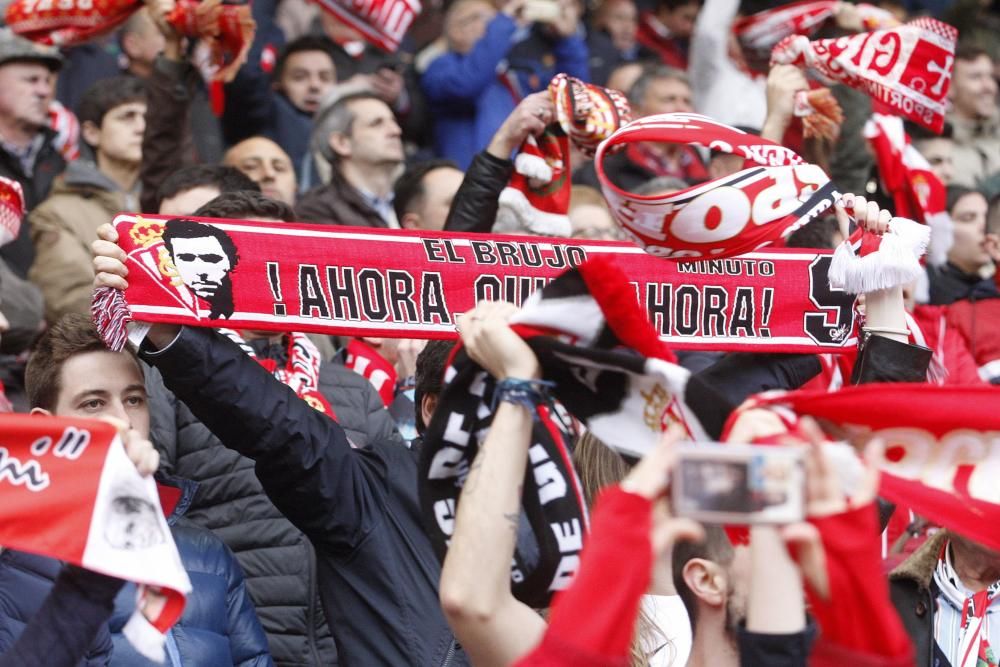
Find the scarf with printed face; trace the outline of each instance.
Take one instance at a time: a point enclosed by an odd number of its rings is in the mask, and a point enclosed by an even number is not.
[[[630,109],[627,99],[618,91],[590,84],[564,74],[557,74],[548,86],[556,112],[556,118],[538,138],[529,135],[520,148],[515,160],[515,170],[507,187],[501,193],[496,231],[528,230],[543,235],[570,236],[571,230],[568,215],[571,181],[570,144],[589,157],[593,156],[599,144],[619,128],[631,120]]]
[[[136,649],[151,660],[164,661],[164,634],[180,617],[191,586],[162,511],[155,483],[151,478],[142,478],[128,457],[114,427],[102,421],[11,414],[0,416],[0,545],[53,558],[140,585],[140,598],[147,596],[147,587],[158,588],[167,601],[158,617],[147,619],[137,610],[122,630]]]
[[[734,21],[733,28],[749,64],[754,64],[759,71],[766,72],[771,49],[784,38],[794,35],[812,36],[824,23],[834,15],[838,0],[802,0],[759,12]],[[859,3],[855,5],[866,31],[896,27],[898,22],[891,13],[866,3]]]
[[[953,607],[953,614],[939,610],[934,622],[934,639],[950,661],[952,667],[997,667],[998,657],[989,640],[989,622],[987,613],[1000,589],[1000,581],[995,582],[985,589],[970,595],[953,566],[951,543],[947,541],[943,547],[933,574],[934,581],[945,604]]]
[[[880,179],[885,190],[892,195],[896,214],[922,223],[930,227],[930,236],[928,260],[934,266],[945,264],[952,241],[952,222],[946,210],[946,189],[927,161],[913,146],[903,124],[903,120],[897,116],[875,113],[865,124],[864,135],[874,151]]]
[[[937,133],[943,129],[947,95],[953,66],[957,29],[931,18],[919,18],[900,27],[811,42],[804,35],[793,35],[784,39],[773,48],[771,64],[786,64],[808,69],[827,85],[838,82],[864,92],[893,111]]]
[[[15,0],[6,7],[6,23],[15,33],[39,43],[58,46],[71,46],[88,42],[115,29],[143,6],[141,0]],[[224,4],[222,0],[177,0],[174,8],[167,17],[167,21],[183,36],[200,39],[207,43],[216,69],[214,79],[230,82],[245,61],[255,33],[255,22],[251,16],[249,4]]]
[[[744,407],[763,407],[793,421],[807,415],[817,419],[827,432],[836,437],[861,442],[877,436],[886,443],[879,494],[890,501],[907,507],[936,525],[944,526],[993,550],[1000,550],[1000,535],[995,528],[1000,518],[1000,490],[996,483],[1000,461],[1000,399],[995,388],[983,386],[940,386],[925,384],[868,384],[848,387],[832,393],[820,391],[772,392],[758,395],[746,403]]]
[[[218,331],[240,346],[243,351],[273,374],[275,378],[292,389],[303,400],[315,409],[335,419],[336,416],[332,407],[319,390],[319,375],[321,363],[321,354],[312,341],[304,333],[292,332],[287,334],[282,338],[287,346],[285,364],[279,367],[276,360],[268,358],[260,358],[249,343],[235,330],[222,328]]]
[[[544,379],[554,383],[553,395],[556,402],[537,405],[511,579],[514,596],[533,607],[545,607],[553,593],[565,587],[576,569],[588,520],[584,499],[571,462],[573,432],[571,416],[587,424],[587,428],[609,446],[625,454],[641,456],[652,447],[668,424],[680,423],[696,438],[705,437],[701,424],[683,400],[689,374],[658,339],[636,301],[623,274],[607,258],[599,258],[566,273],[530,298],[512,323],[538,357]],[[446,385],[425,436],[419,466],[420,494],[426,529],[439,556],[443,558],[453,529],[456,508],[465,479],[492,421],[494,380],[457,345],[444,378]]]
[[[642,118],[620,129],[600,145],[595,158],[596,171],[605,197],[615,218],[633,241],[655,256],[677,260],[723,259],[747,253],[785,237],[826,211],[840,196],[822,168],[806,163],[790,149],[697,114],[673,113]],[[693,144],[743,157],[750,166],[739,172],[670,194],[641,196],[626,192],[610,181],[604,169],[604,158],[610,150],[636,142]]]
[[[363,3],[350,0],[312,0],[322,9],[360,33],[366,41],[388,53],[395,53],[414,19],[420,14],[422,7],[419,0],[371,0]]]
[[[0,247],[16,239],[19,234],[25,207],[23,192],[19,182],[0,176]]]

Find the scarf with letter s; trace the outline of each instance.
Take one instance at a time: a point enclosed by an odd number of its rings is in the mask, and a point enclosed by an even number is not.
[[[157,588],[167,601],[158,617],[148,619],[137,610],[122,631],[139,652],[152,660],[163,661],[165,634],[181,615],[191,586],[162,511],[155,483],[151,478],[142,478],[127,456],[114,427],[102,421],[21,415],[0,415],[0,543],[6,547],[42,555],[140,585],[140,597],[148,595],[147,587]]]
[[[697,114],[674,113],[644,117],[618,130],[600,145],[595,158],[596,171],[605,197],[615,218],[634,242],[654,256],[681,261],[722,259],[747,253],[786,237],[830,208],[840,196],[822,168],[806,163],[790,149]],[[604,158],[611,149],[636,142],[693,144],[743,157],[748,167],[736,173],[673,193],[641,196],[624,191],[612,182],[604,171]]]
[[[520,305],[566,270],[598,257],[613,258],[627,276],[626,289],[637,298],[660,338],[673,349],[845,354],[855,344],[853,296],[830,287],[827,275],[831,253],[780,248],[733,258],[667,263],[631,243],[514,236],[433,232],[183,218],[122,214],[115,221],[128,272],[128,290],[98,289],[91,309],[98,331],[113,350],[125,345],[129,321],[243,330],[292,331],[358,337],[455,338],[455,316],[486,300],[504,300]]]
[[[537,406],[522,501],[522,510],[511,577],[514,596],[532,606],[547,606],[553,592],[565,588],[576,569],[588,521],[585,503],[571,460],[575,432],[569,415],[586,424],[588,429],[610,447],[638,458],[653,447],[665,427],[678,422],[695,438],[705,438],[702,425],[685,400],[690,372],[675,364],[674,355],[658,340],[622,273],[609,258],[599,258],[567,272],[530,298],[512,323],[539,359],[543,379],[553,383],[552,400]],[[422,445],[419,472],[421,505],[428,535],[442,559],[453,530],[456,507],[469,470],[492,421],[494,380],[457,346],[445,374],[446,385]]]
[[[784,39],[773,48],[771,64],[786,64],[807,68],[827,84],[839,83],[864,92],[889,109],[937,133],[942,131],[954,59],[957,29],[932,18],[920,18],[899,27],[812,42],[804,35],[793,35]]]

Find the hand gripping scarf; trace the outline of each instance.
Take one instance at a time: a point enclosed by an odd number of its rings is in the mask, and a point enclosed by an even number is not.
[[[912,145],[900,117],[876,113],[865,123],[864,134],[875,154],[879,177],[886,191],[892,195],[896,214],[930,226],[930,236],[928,260],[934,267],[945,264],[953,239],[953,228],[951,219],[946,210],[946,189],[927,161]]]
[[[628,288],[624,275],[605,257],[566,273],[531,298],[517,317],[515,329],[524,338],[540,360],[543,378],[556,384],[552,392],[558,403],[537,406],[522,500],[521,518],[511,576],[513,595],[530,606],[546,607],[553,593],[566,587],[577,568],[588,519],[583,495],[571,461],[574,436],[566,412],[586,423],[589,429],[612,448],[639,457],[651,448],[668,423],[681,423],[698,438],[704,435],[701,425],[683,401],[689,372],[673,363],[674,357],[657,339]],[[442,560],[453,531],[457,503],[467,474],[493,418],[493,379],[458,346],[445,373],[446,385],[425,436],[419,465],[420,495],[426,530]]]
[[[140,598],[146,595],[146,586],[156,588],[168,599],[158,618],[147,619],[137,610],[125,626],[124,635],[149,659],[163,662],[165,634],[181,615],[191,585],[162,512],[156,486],[151,478],[141,478],[126,454],[114,427],[102,421],[21,415],[1,415],[0,420],[0,545],[46,556],[140,585]]]
[[[864,92],[893,111],[939,134],[943,127],[947,95],[953,66],[957,29],[931,18],[919,18],[900,27],[812,42],[803,35],[788,36],[773,48],[771,64],[787,64],[807,68],[827,84],[838,82]]]
[[[833,141],[839,136],[840,128],[844,118],[843,111],[836,99],[828,88],[822,87],[807,91],[798,91],[794,98],[793,115],[801,119],[803,126],[803,137],[808,138],[819,138],[829,141]]]
[[[16,239],[20,232],[25,206],[23,191],[19,182],[0,176],[0,247]]]
[[[15,0],[6,7],[6,23],[15,33],[39,43],[58,46],[72,46],[90,41],[115,29],[143,6],[141,0]],[[245,60],[254,37],[255,27],[248,4],[225,4],[220,0],[177,0],[175,8],[166,19],[181,34],[190,38],[200,38],[209,45],[214,64],[218,67],[214,79],[221,81],[231,81]]]
[[[556,119],[539,137],[529,136],[523,143],[515,160],[515,170],[508,185],[501,193],[499,201],[501,205],[495,229],[499,232],[528,229],[540,235],[569,236],[571,232],[568,213],[571,186],[570,143],[588,157],[593,156],[598,144],[631,119],[628,101],[620,92],[586,83],[565,74],[557,74],[548,86],[556,112]]]
[[[750,15],[734,22],[733,29],[749,61],[762,64],[765,72],[768,58],[773,47],[784,38],[794,35],[812,36],[826,21],[834,16],[839,0],[805,0],[787,4]],[[854,7],[860,13],[865,30],[873,30],[896,27],[899,23],[891,13],[866,3],[859,3]]]
[[[888,231],[882,235],[873,234],[859,228],[835,250],[828,274],[831,287],[853,294],[859,294],[904,285],[916,279],[924,273],[920,261],[926,250],[930,234],[929,227],[904,218],[895,217],[890,220]]]
[[[180,218],[123,214],[114,220],[129,272],[126,292],[103,288],[96,294],[92,310],[97,328],[111,348],[120,349],[126,341],[128,321],[161,322],[203,327],[405,338],[455,338],[455,316],[483,300],[506,300],[518,305],[567,269],[601,256],[614,258],[627,276],[629,293],[637,298],[661,339],[675,349],[844,354],[855,345],[853,296],[829,287],[827,276],[831,253],[784,249],[748,254],[735,259],[666,263],[631,243],[470,234]],[[165,241],[167,237],[184,239],[172,243],[176,258]]]
[[[325,11],[357,31],[371,44],[389,53],[395,53],[414,19],[420,14],[422,7],[419,0],[312,0]]]
[[[747,407],[762,407],[777,411],[786,421],[808,415],[817,419],[829,435],[854,441],[874,436],[882,438],[886,445],[879,496],[906,507],[935,524],[949,528],[994,550],[1000,550],[1000,533],[996,530],[1000,517],[1000,486],[996,482],[1000,473],[1000,396],[995,388],[975,386],[960,387],[919,384],[868,384],[843,388],[836,392],[776,392],[760,395],[748,402]]]
[[[605,197],[615,218],[635,243],[657,257],[682,261],[720,259],[744,254],[783,238],[826,211],[840,196],[822,169],[806,163],[790,149],[696,114],[674,113],[647,117],[633,122],[620,129],[600,145],[595,158],[596,171]],[[669,194],[641,196],[626,192],[611,182],[604,170],[604,157],[609,150],[634,142],[648,142],[694,144],[743,157],[752,166],[734,174]]]

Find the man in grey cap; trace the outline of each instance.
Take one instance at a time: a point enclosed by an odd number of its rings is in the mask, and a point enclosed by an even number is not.
[[[47,196],[53,180],[65,167],[65,162],[53,143],[54,131],[49,128],[48,111],[54,97],[56,74],[62,63],[62,57],[57,49],[40,46],[18,36],[6,27],[0,30],[0,175],[18,181],[23,187],[27,213]],[[27,224],[23,224],[18,238],[0,250],[0,255],[17,274],[24,277],[32,263],[34,253]]]

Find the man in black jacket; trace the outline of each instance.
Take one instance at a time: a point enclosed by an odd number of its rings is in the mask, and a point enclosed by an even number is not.
[[[36,45],[6,29],[0,30],[0,175],[19,182],[24,192],[26,213],[47,197],[53,181],[65,168],[65,161],[53,144],[55,132],[48,127],[49,107],[54,98],[56,73],[62,63],[62,57],[57,50]],[[25,222],[21,228],[18,238],[3,248],[0,254],[20,277],[25,277],[33,261],[34,249],[31,240],[29,225]]]
[[[414,454],[391,436],[369,430],[369,439],[340,425],[355,421],[349,408],[336,407],[337,422],[319,413],[234,344],[215,332],[155,325],[142,347],[141,356],[161,372],[165,385],[222,444],[246,458],[236,457],[241,481],[245,485],[250,464],[270,501],[315,547],[315,562],[309,562],[343,665],[459,665],[467,663],[442,616],[437,595],[440,565],[422,528],[418,505]],[[98,284],[122,288],[126,271],[117,245],[99,241],[95,246]],[[219,447],[207,451],[189,451],[191,464],[214,465],[223,459]],[[275,523],[260,523],[261,539],[285,543]],[[340,394],[371,393],[363,378],[356,378],[363,388],[351,387]],[[221,483],[206,502],[219,502],[226,486]],[[103,239],[113,238],[114,230],[107,226],[101,230]],[[238,513],[238,503],[228,506]]]

